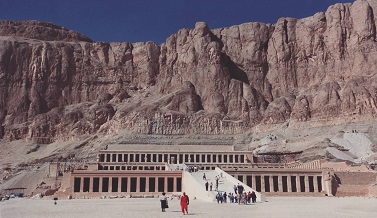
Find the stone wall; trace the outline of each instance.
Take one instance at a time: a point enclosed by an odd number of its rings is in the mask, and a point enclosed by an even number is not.
[[[377,183],[377,172],[335,172],[333,184],[333,193],[335,193],[335,196],[341,197],[344,196],[369,196],[371,187]]]

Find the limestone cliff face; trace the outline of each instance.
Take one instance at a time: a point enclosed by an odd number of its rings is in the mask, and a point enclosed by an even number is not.
[[[190,133],[213,134],[226,134],[241,133],[256,125],[265,125],[285,122],[322,121],[331,122],[331,118],[359,119],[359,115],[372,117],[376,115],[377,81],[377,46],[376,37],[377,5],[375,1],[358,0],[351,4],[335,4],[324,13],[319,13],[305,19],[281,18],[273,25],[258,23],[247,23],[232,27],[210,30],[206,23],[197,23],[193,30],[183,29],[172,35],[160,46],[152,42],[138,43],[97,43],[80,34],[55,25],[33,21],[23,22],[0,21],[0,137],[11,140],[22,138],[28,138],[47,143],[52,141],[99,132],[105,134],[117,132],[121,129],[150,134],[181,134]]]

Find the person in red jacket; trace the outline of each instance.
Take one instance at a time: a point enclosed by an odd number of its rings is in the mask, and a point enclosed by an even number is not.
[[[189,197],[187,196],[185,192],[183,192],[183,194],[180,199],[181,210],[182,210],[183,215],[185,215],[185,210],[187,215],[188,213]]]

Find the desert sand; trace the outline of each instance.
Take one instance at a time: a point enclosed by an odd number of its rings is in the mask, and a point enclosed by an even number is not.
[[[222,204],[203,202],[196,200],[191,200],[189,207],[189,216],[198,217],[214,217],[218,218],[223,217],[277,217],[281,218],[286,217],[293,218],[312,217],[351,218],[355,217],[372,218],[376,217],[377,213],[377,198],[346,198],[324,197],[269,197],[266,202],[248,205],[229,204],[231,203]],[[120,217],[183,217],[179,205],[179,201],[175,199],[169,201],[169,208],[164,214],[160,210],[159,199],[133,199],[126,198],[122,199],[105,199],[65,200],[59,200],[55,206],[53,200],[33,199],[12,199],[8,201],[0,202],[0,218],[39,218],[43,217],[76,218],[109,217],[115,218]]]

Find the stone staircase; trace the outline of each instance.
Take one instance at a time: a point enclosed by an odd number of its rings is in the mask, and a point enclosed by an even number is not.
[[[234,185],[241,184],[245,188],[244,192],[255,191],[257,196],[257,201],[260,202],[265,201],[264,197],[259,193],[254,190],[245,184],[228,174],[219,168],[214,169],[216,170],[203,170],[196,172],[190,173],[190,175],[186,172],[186,176],[190,176],[193,184],[195,181],[196,189],[190,192],[190,194],[199,199],[207,201],[211,201],[215,202],[216,200],[215,195],[216,197],[217,192],[224,193],[222,192],[230,193],[234,193]],[[205,189],[205,184],[207,180],[210,185],[211,181],[213,185],[211,192],[209,187],[207,192]],[[220,177],[219,182],[218,190],[216,190],[216,176]],[[204,172],[206,175],[206,180],[203,179]]]

